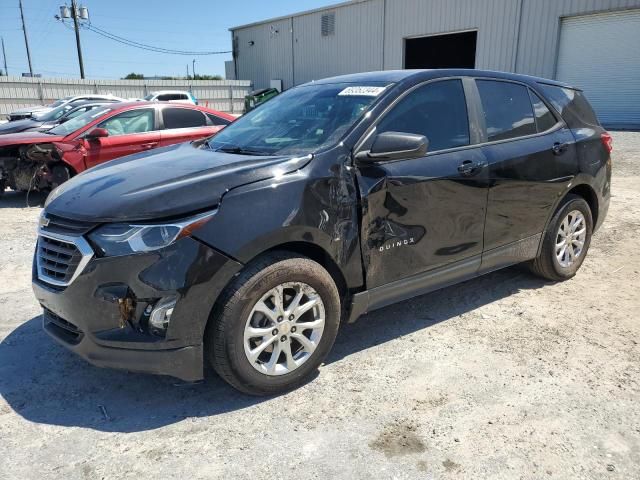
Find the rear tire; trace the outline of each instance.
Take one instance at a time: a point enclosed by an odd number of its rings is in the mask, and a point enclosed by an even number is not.
[[[593,228],[592,214],[589,205],[582,197],[571,194],[565,198],[550,222],[548,227],[543,236],[541,249],[538,257],[529,263],[530,270],[536,275],[552,281],[562,281],[573,277],[581,266],[587,254],[590,244]]]
[[[293,389],[309,380],[332,348],[339,327],[341,307],[339,293],[331,276],[321,265],[308,258],[282,251],[268,253],[247,266],[225,290],[213,310],[205,336],[206,351],[208,359],[219,376],[240,391],[254,395],[278,394]]]

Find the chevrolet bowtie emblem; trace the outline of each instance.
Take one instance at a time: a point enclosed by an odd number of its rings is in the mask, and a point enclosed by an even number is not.
[[[46,227],[49,225],[50,221],[47,217],[43,216],[42,215],[39,219],[39,226],[42,227]]]

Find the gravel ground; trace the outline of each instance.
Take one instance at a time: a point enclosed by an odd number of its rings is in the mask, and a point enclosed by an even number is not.
[[[0,412],[0,479],[194,478],[379,478],[640,479],[640,298],[640,163],[640,133],[616,133],[612,205],[606,223],[594,238],[587,260],[576,278],[561,284],[546,283],[515,267],[369,314],[356,324],[343,327],[334,350],[314,380],[298,390],[276,398],[260,399],[240,395],[214,376],[201,385],[180,386],[172,379],[94,368],[48,339],[40,327],[40,312],[30,290],[30,266],[38,207],[26,208],[24,195],[8,194],[0,202]]]

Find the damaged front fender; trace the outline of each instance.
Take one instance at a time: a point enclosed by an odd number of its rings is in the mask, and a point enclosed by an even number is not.
[[[4,147],[0,148],[0,159],[1,179],[11,188],[18,191],[40,190],[54,188],[70,178],[77,170],[67,162],[64,156],[69,146],[58,142],[48,142]]]

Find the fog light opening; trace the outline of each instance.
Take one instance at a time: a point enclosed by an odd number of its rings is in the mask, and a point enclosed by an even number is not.
[[[158,301],[152,311],[149,320],[149,325],[151,333],[162,336],[166,334],[177,299],[174,297],[165,297]]]

